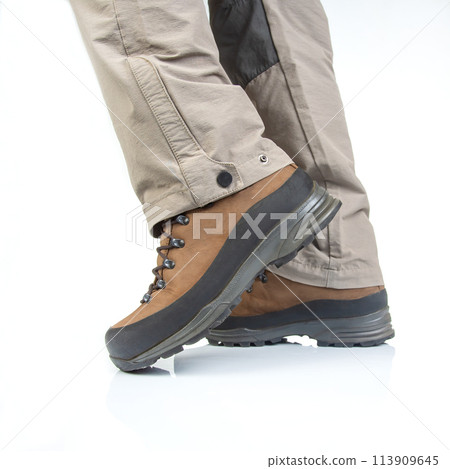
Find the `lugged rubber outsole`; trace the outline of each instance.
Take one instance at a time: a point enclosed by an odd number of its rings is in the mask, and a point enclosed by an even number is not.
[[[274,264],[279,267],[295,257],[298,252],[312,242],[314,238],[333,218],[341,206],[341,202],[330,195],[320,186],[314,184],[312,195],[296,210],[297,217],[294,221],[288,217],[283,220],[277,225],[248,257],[222,291],[213,301],[201,309],[191,322],[178,332],[147,351],[131,359],[126,360],[110,356],[113,363],[123,371],[133,371],[152,366],[159,358],[168,358],[183,350],[183,346],[195,343],[206,336],[209,330],[221,324],[231,313],[232,309],[238,305],[244,292],[252,285],[254,280],[259,273],[265,270],[266,265]],[[281,236],[280,231],[282,223],[286,223],[288,236],[280,243]],[[313,215],[315,223],[311,225],[301,226],[308,215]]]
[[[329,346],[340,347],[369,347],[379,345],[395,336],[395,332],[392,327],[391,318],[388,307],[379,311],[362,316],[354,317],[304,321],[256,330],[247,329],[211,330],[207,337],[210,344],[215,345],[221,345],[230,347],[237,346],[243,347],[277,343],[291,336],[306,336],[317,341],[317,345],[321,347]]]

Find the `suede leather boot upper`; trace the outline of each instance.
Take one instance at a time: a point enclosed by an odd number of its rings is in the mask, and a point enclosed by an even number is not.
[[[106,342],[112,360],[119,368],[128,371],[149,366],[159,358],[169,356],[181,350],[184,344],[195,342],[206,335],[207,330],[225,319],[239,299],[239,295],[251,284],[258,272],[268,264],[287,262],[301,248],[312,241],[312,236],[297,236],[303,228],[302,221],[309,215],[314,215],[319,229],[328,224],[339,208],[339,203],[313,182],[301,169],[296,169],[293,165],[285,168],[277,175],[266,178],[243,190],[206,207],[197,209],[178,216],[166,224],[159,249],[158,266],[154,269],[155,279],[138,308],[107,331]],[[279,213],[296,214],[296,219],[281,220]],[[289,233],[283,238],[281,231]]]
[[[386,291],[383,286],[349,289],[336,289],[312,286],[296,282],[278,276],[269,270],[257,277],[253,285],[242,297],[242,301],[222,324],[208,334],[208,338],[212,344],[221,343],[227,345],[260,345],[278,342],[284,337],[291,335],[307,335],[318,340],[318,345],[350,346],[355,345],[376,345],[394,336],[388,307]]]

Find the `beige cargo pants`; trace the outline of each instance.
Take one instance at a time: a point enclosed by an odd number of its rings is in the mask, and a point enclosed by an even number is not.
[[[332,65],[332,54],[327,19],[319,0],[210,0],[210,23],[202,0],[71,0],[85,42],[96,72],[127,162],[132,184],[141,203],[151,204],[147,211],[150,228],[165,218],[228,196],[274,173],[294,161],[343,202],[342,209],[321,238],[280,270],[280,274],[292,280],[319,286],[338,288],[354,288],[383,284],[365,190],[355,174],[352,150]],[[232,175],[225,184],[216,177],[224,170]]]

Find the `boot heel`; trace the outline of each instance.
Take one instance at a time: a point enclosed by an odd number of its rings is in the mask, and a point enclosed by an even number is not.
[[[388,306],[385,309],[362,317],[333,319],[334,320],[326,321],[317,326],[317,330],[309,334],[310,337],[317,340],[317,346],[323,346],[348,347],[357,346],[372,346],[380,344],[394,337],[395,333],[391,323],[391,318]]]

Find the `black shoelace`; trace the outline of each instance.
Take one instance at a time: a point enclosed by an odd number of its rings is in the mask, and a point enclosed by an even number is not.
[[[150,284],[147,293],[142,297],[141,303],[149,303],[151,299],[153,291],[165,288],[166,283],[161,275],[164,269],[171,269],[175,268],[175,261],[168,259],[168,254],[171,249],[182,248],[186,245],[184,239],[174,238],[172,234],[162,233],[166,235],[169,241],[167,245],[160,246],[156,249],[159,256],[162,258],[163,262],[152,270],[152,271],[155,276],[155,281]],[[188,225],[190,220],[186,215],[178,215],[175,219],[171,220],[172,224]]]

